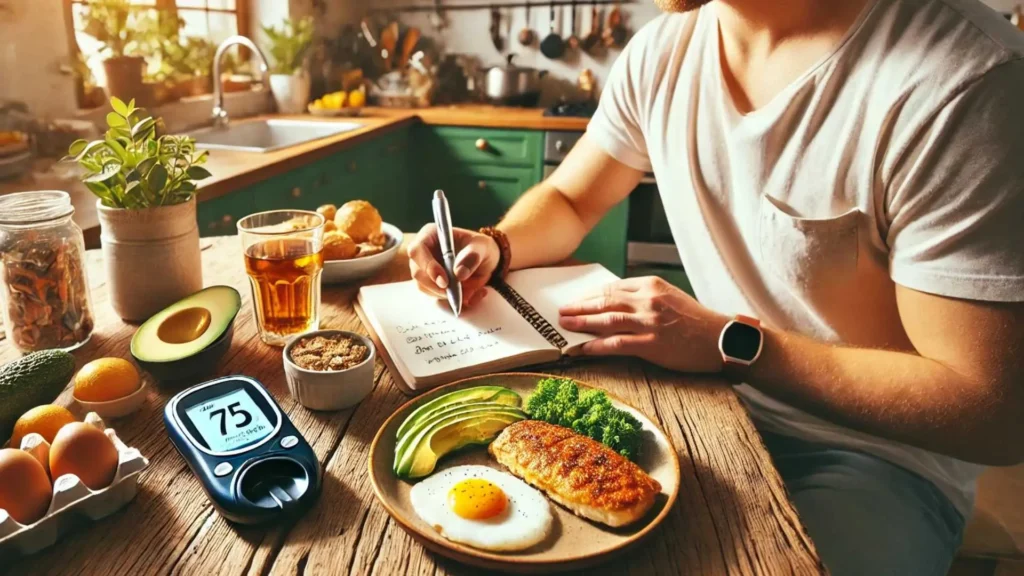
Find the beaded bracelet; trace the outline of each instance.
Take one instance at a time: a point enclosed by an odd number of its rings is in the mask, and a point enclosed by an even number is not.
[[[506,279],[508,275],[511,261],[511,250],[508,238],[504,232],[494,227],[484,227],[479,230],[480,233],[492,238],[498,245],[500,254],[498,263],[491,277],[491,282]]]

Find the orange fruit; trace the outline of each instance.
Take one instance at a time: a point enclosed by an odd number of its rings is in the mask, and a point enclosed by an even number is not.
[[[25,436],[31,433],[39,433],[47,442],[52,443],[56,435],[63,426],[76,420],[73,414],[65,407],[54,405],[42,405],[29,410],[18,419],[14,427],[10,443],[11,448],[20,448],[22,440]]]
[[[359,90],[352,90],[348,95],[348,106],[353,108],[357,108],[361,107],[365,105],[366,99],[365,93]]]
[[[140,377],[138,371],[132,363],[120,358],[101,358],[85,364],[75,377],[74,397],[79,400],[87,402],[107,402],[120,399],[130,395],[139,389],[140,383]]]

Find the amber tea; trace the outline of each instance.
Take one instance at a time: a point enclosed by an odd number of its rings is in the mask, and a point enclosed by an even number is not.
[[[319,323],[320,279],[323,263],[323,253],[312,240],[286,237],[256,242],[246,248],[245,264],[252,288],[257,321],[265,342],[276,344],[289,336],[317,329]]]

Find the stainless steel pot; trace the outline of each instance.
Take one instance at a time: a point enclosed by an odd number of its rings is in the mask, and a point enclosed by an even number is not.
[[[514,55],[508,55],[506,66],[496,66],[489,69],[485,72],[484,92],[487,99],[496,104],[528,106],[535,106],[541,91],[541,80],[548,72],[532,68],[515,66],[513,62]]]

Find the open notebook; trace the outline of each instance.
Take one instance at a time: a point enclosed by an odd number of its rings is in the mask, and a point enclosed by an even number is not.
[[[593,335],[568,331],[558,327],[558,308],[592,294],[619,278],[598,264],[576,266],[527,269],[511,273],[504,284],[486,288],[490,293],[480,302],[456,317],[445,302],[421,293],[413,281],[362,287],[359,292],[357,310],[379,346],[385,348],[400,385],[415,391],[462,378],[555,361],[593,339]]]

